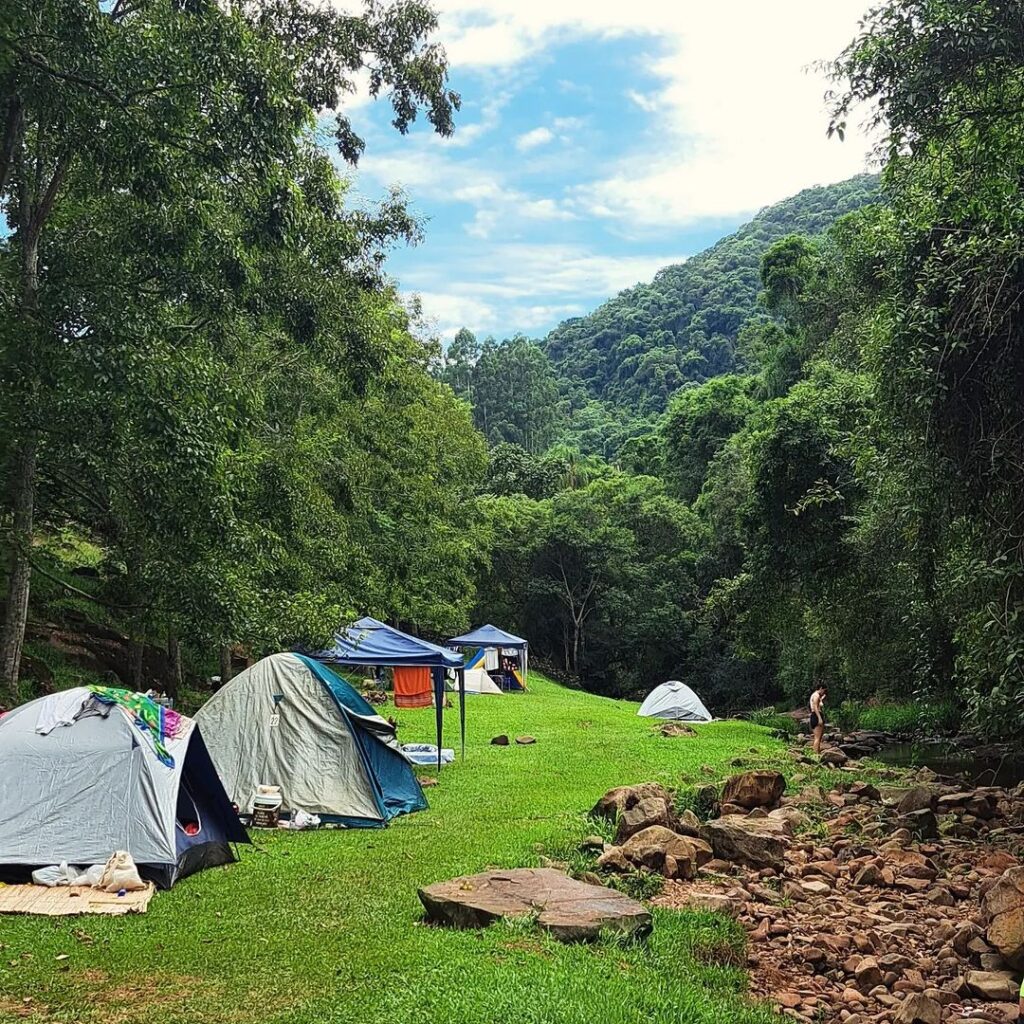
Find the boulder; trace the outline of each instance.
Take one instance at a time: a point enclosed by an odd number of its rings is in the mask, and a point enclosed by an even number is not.
[[[653,871],[665,874],[668,858],[672,858],[675,863],[675,868],[668,877],[693,878],[698,867],[711,860],[712,851],[709,845],[700,839],[682,836],[663,826],[653,825],[631,836],[620,848],[625,859],[635,867],[643,867]]]
[[[1009,1002],[1017,999],[1018,995],[1019,985],[1014,982],[1014,977],[1010,972],[994,971],[969,971],[966,980],[969,990],[981,998],[993,1001],[1004,1001]]]
[[[905,828],[917,838],[923,840],[938,838],[938,822],[935,814],[931,809],[922,808],[899,816],[896,824],[901,828]]]
[[[590,817],[603,818],[614,824],[622,813],[646,798],[653,797],[660,798],[671,806],[672,798],[670,792],[661,784],[651,782],[628,786],[617,787],[606,792],[597,802],[590,812]]]
[[[788,835],[792,835],[811,824],[811,818],[805,813],[795,807],[785,806],[770,811],[767,816],[771,820],[780,821]]]
[[[619,818],[615,838],[616,844],[621,845],[631,836],[649,827],[658,825],[670,830],[674,823],[674,815],[669,802],[657,796],[647,796],[624,811]]]
[[[825,765],[835,767],[840,767],[846,764],[850,759],[847,755],[837,748],[832,748],[822,751],[820,757],[820,762]]]
[[[679,816],[674,826],[674,830],[683,836],[699,837],[700,833],[701,824],[700,820],[693,811],[687,808]]]
[[[610,871],[622,873],[628,873],[631,869],[630,863],[623,854],[621,847],[612,846],[603,852],[598,858],[596,862],[596,867],[600,869]]]
[[[896,810],[898,815],[902,816],[925,809],[931,811],[935,810],[937,799],[936,795],[930,789],[918,786],[907,791],[899,801]]]
[[[784,830],[780,823],[771,819],[754,820],[738,816],[731,816],[709,822],[702,828],[702,838],[709,843],[716,858],[731,862],[736,862],[757,868],[770,868],[781,871],[784,866],[784,856],[786,845]]]
[[[687,737],[693,737],[697,735],[694,729],[676,722],[668,722],[659,727],[658,732],[663,736],[668,738]]]
[[[785,777],[778,771],[757,770],[733,776],[726,781],[722,795],[722,803],[732,803],[748,809],[759,807],[774,807],[784,793],[786,786]]]
[[[997,950],[1011,966],[1019,968],[1024,967],[1024,867],[1012,867],[1005,871],[985,895],[982,901],[982,907],[987,924],[986,936],[989,944]]]
[[[942,1006],[938,1001],[921,993],[913,993],[908,995],[897,1011],[894,1018],[894,1024],[941,1024],[942,1016]]]
[[[870,783],[862,781],[857,781],[849,788],[849,794],[859,799],[863,799],[875,802],[880,801],[880,794],[877,788]]]
[[[483,928],[498,918],[515,918],[536,915],[538,924],[562,942],[597,939],[604,929],[634,936],[645,936],[652,927],[652,916],[640,903],[615,890],[582,882],[552,869],[514,869],[461,877],[420,889],[418,894],[430,921],[458,928],[471,929]]]

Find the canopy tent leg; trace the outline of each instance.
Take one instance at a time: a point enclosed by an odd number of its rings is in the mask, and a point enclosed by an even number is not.
[[[464,668],[460,667],[457,669],[459,690],[460,719],[461,739],[461,758],[464,762],[465,754],[466,730],[465,713],[465,679]]]
[[[443,669],[437,668],[431,668],[434,693],[437,757],[437,770],[439,776],[441,771],[441,756],[443,732],[443,712],[445,696],[444,683],[445,674]]]

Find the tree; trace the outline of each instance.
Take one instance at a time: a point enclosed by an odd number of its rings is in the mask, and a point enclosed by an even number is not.
[[[50,0],[8,8],[0,25],[0,95],[3,143],[0,152],[0,202],[13,234],[3,245],[5,287],[2,335],[3,447],[10,471],[7,502],[12,522],[5,621],[0,641],[0,685],[14,691],[30,594],[31,556],[41,461],[51,450],[71,447],[53,434],[52,406],[70,388],[88,388],[93,381],[63,377],[69,343],[89,330],[88,290],[76,290],[48,249],[52,225],[68,222],[92,200],[102,204],[117,200],[160,211],[166,203],[178,210],[190,193],[231,189],[238,197],[277,191],[276,215],[285,213],[294,164],[315,111],[337,107],[362,67],[371,65],[370,92],[389,92],[398,129],[404,132],[423,106],[436,130],[447,134],[459,97],[446,88],[444,54],[424,39],[436,24],[430,10],[415,2],[388,8],[370,5],[362,16],[347,16],[306,0],[282,0],[270,5],[243,2],[227,7],[203,0],[91,6],[68,0]],[[191,311],[207,317],[216,296],[205,293],[200,275],[188,276],[187,248],[160,250],[161,274],[116,281],[126,299],[158,278],[167,295],[197,295]],[[340,114],[335,135],[345,158],[355,159],[363,145]],[[207,242],[227,263],[228,239],[213,226]]]

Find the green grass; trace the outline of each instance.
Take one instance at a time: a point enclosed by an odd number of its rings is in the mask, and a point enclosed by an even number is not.
[[[832,716],[837,725],[844,730],[862,729],[904,735],[920,732],[934,734],[954,734],[963,727],[963,713],[953,701],[938,699],[923,699],[901,703],[865,703],[845,701],[833,711]]]
[[[701,726],[697,738],[662,738],[634,714],[637,705],[598,698],[532,676],[529,694],[469,698],[467,759],[443,771],[441,786],[427,790],[430,810],[398,820],[388,830],[255,833],[255,847],[243,851],[240,863],[194,876],[155,898],[145,917],[58,919],[0,917],[0,1020],[88,1024],[271,1022],[278,1024],[450,1024],[571,1024],[659,1022],[678,1024],[766,1024],[773,1017],[744,997],[743,932],[737,923],[706,914],[656,911],[654,933],[644,945],[608,938],[592,945],[562,946],[522,923],[495,926],[478,934],[424,926],[416,887],[490,866],[533,866],[595,830],[585,811],[610,786],[656,779],[670,785],[713,781],[735,770],[730,761],[794,766],[766,731],[739,721]],[[397,712],[404,741],[433,740],[433,710]],[[535,735],[533,746],[492,747],[488,740],[498,732]],[[458,712],[445,712],[447,746],[457,741]]]

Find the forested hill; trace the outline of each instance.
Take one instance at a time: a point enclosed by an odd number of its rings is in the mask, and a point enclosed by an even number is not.
[[[743,324],[759,314],[757,300],[760,289],[760,258],[772,243],[791,233],[815,235],[825,231],[836,219],[878,199],[878,176],[862,175],[834,185],[808,189],[764,210],[733,234],[685,262],[663,268],[650,283],[628,288],[587,316],[565,321],[549,334],[544,346],[567,390],[575,393],[577,407],[591,397],[628,407],[634,415],[661,412],[672,393],[687,381],[702,381],[737,368],[736,343]]]

